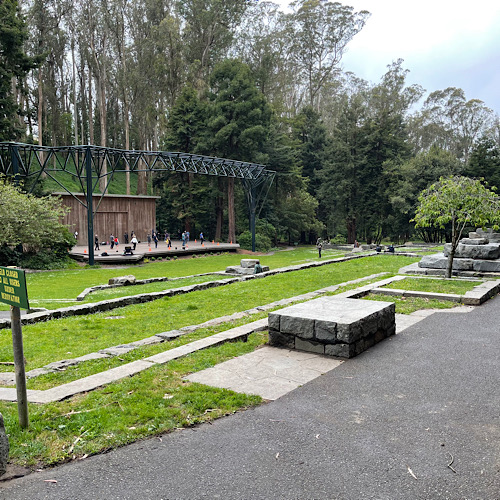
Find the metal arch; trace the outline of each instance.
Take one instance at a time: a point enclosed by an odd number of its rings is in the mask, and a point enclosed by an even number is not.
[[[250,214],[250,223],[252,235],[252,250],[255,251],[255,218],[259,201],[264,202],[276,173],[266,169],[264,165],[229,159],[177,152],[127,150],[97,146],[67,146],[53,147],[11,142],[0,142],[0,174],[13,177],[18,181],[22,178],[32,181],[31,192],[42,175],[49,177],[87,209],[88,222],[89,265],[94,264],[93,219],[115,173],[120,172],[181,172],[213,176],[238,178],[242,179]],[[55,176],[53,172],[63,172],[76,179],[86,200],[86,204],[78,198]],[[94,211],[92,196],[99,186],[100,180],[106,178],[106,185]]]

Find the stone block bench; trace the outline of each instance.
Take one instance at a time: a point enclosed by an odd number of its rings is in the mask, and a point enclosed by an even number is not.
[[[395,334],[395,303],[333,297],[323,297],[269,313],[268,321],[270,345],[346,358],[354,357],[385,338]]]

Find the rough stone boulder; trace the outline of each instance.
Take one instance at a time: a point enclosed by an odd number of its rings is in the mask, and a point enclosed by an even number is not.
[[[441,252],[440,254],[436,254],[424,256],[418,264],[418,266],[422,268],[439,269],[443,269],[443,270],[447,268],[448,258],[444,256]],[[454,259],[453,264],[453,270],[469,271],[473,269],[474,259],[460,259]]]
[[[9,443],[7,435],[5,430],[3,417],[0,412],[0,476],[5,474],[7,466],[9,455]]]
[[[255,274],[257,265],[259,269],[258,272],[264,272],[269,271],[269,266],[260,266],[260,260],[256,259],[242,259],[240,262],[240,266],[228,266],[225,272],[232,274],[246,275]]]
[[[254,269],[255,265],[260,264],[260,261],[257,259],[241,259],[240,264],[241,267],[244,268],[249,268]]]
[[[485,245],[489,243],[488,239],[484,238],[480,238],[478,237],[476,238],[471,237],[467,238],[461,238],[460,243],[467,245]],[[475,233],[469,233],[472,234],[477,234]]]
[[[455,254],[455,258],[477,259],[488,260],[494,260],[500,258],[500,244],[464,244],[463,240],[461,240],[457,247]],[[444,244],[444,254],[447,258],[451,249],[451,244]]]
[[[108,284],[111,285],[131,285],[136,283],[136,277],[132,275],[128,275],[126,276],[110,278]]]
[[[489,240],[489,243],[500,243],[500,234],[499,232],[495,232],[490,228],[486,230],[480,229],[482,228],[477,228],[475,233],[481,238],[485,238]],[[470,234],[469,237],[471,237]]]

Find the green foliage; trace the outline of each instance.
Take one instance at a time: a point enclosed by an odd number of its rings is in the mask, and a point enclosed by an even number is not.
[[[293,135],[299,145],[298,153],[299,155],[299,161],[302,166],[302,173],[305,178],[309,180],[308,189],[310,194],[315,195],[319,185],[319,181],[316,176],[317,172],[321,171],[324,165],[327,148],[329,143],[326,128],[321,120],[320,114],[314,110],[311,106],[305,106],[293,121]]]
[[[208,123],[208,134],[207,141],[216,155],[244,161],[254,161],[258,159],[257,154],[262,148],[268,137],[272,111],[263,94],[258,90],[253,81],[249,67],[237,60],[228,59],[222,62],[215,67],[210,79],[210,117]]]
[[[464,171],[465,175],[472,177],[482,177],[491,186],[495,186],[500,189],[500,149],[499,145],[489,138],[484,138],[475,145]]]
[[[255,250],[258,252],[268,252],[272,247],[272,243],[270,238],[264,234],[256,231],[255,238]],[[243,249],[252,250],[252,236],[250,231],[245,231],[238,236],[238,242]]]
[[[21,81],[29,71],[36,65],[35,60],[27,56],[24,51],[24,43],[27,37],[27,32],[25,24],[20,12],[18,0],[3,0],[0,4],[0,141],[14,141],[19,139],[21,132],[18,117],[19,107],[13,94],[13,82],[17,89],[21,86]]]
[[[456,248],[466,227],[484,227],[491,223],[495,229],[500,221],[500,199],[495,193],[491,191],[478,180],[460,176],[446,178],[442,177],[438,182],[432,185],[420,194],[418,207],[414,219],[416,227],[431,227],[445,228],[447,224],[451,224],[451,248],[445,277],[451,277],[452,264]]]
[[[60,199],[53,197],[37,198],[32,195],[22,193],[20,189],[14,186],[4,179],[0,179],[0,232],[1,236],[0,245],[4,248],[1,255],[5,258],[12,258],[12,261],[2,261],[4,265],[21,264],[36,268],[47,268],[58,261],[67,259],[67,252],[74,244],[74,238],[66,227],[58,221],[68,210],[61,205]],[[11,248],[21,245],[26,255],[21,256],[5,249],[6,245]]]
[[[444,176],[458,175],[463,167],[462,163],[450,152],[434,146],[428,151],[420,153],[413,157],[405,160],[401,163],[393,160],[386,161],[383,165],[383,172],[388,184],[388,194],[392,209],[388,216],[389,226],[389,236],[394,240],[409,239],[412,229],[410,221],[416,209],[418,196],[423,190]],[[433,241],[434,232],[422,229],[421,236],[427,241]]]
[[[500,219],[500,201],[497,195],[482,184],[480,180],[459,176],[446,178],[441,177],[439,181],[422,192],[418,198],[419,203],[414,220],[419,227],[435,226],[443,228],[450,222],[455,229],[456,239],[461,236],[463,228],[467,225],[472,226],[483,227],[489,224],[497,224]]]
[[[347,242],[347,240],[345,236],[341,234],[337,234],[335,237],[330,239],[330,244],[339,245],[346,244]]]

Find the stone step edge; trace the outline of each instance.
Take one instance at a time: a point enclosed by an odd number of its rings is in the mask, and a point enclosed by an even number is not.
[[[480,305],[495,295],[500,291],[500,280],[496,280],[494,281],[486,281],[477,286],[472,290],[467,292],[463,295],[432,292],[415,291],[399,289],[374,288],[369,292],[376,294],[409,297],[416,297],[449,301],[460,303],[466,305]]]
[[[376,278],[388,274],[385,272],[379,273],[360,278],[321,289],[301,295],[277,301],[245,311],[228,316],[221,317],[214,320],[209,320],[201,324],[182,328],[179,330],[185,330],[183,334],[191,333],[197,329],[222,323],[227,322],[233,319],[238,319],[242,317],[246,315],[254,314],[280,306],[280,305],[285,306],[298,301],[311,299],[328,292],[331,292],[343,286],[349,285]],[[129,351],[126,350],[111,352],[112,349],[118,349],[121,347],[125,348],[134,343],[134,348],[142,346],[141,341],[137,341],[130,344],[125,344],[121,346],[115,346],[115,348],[107,348],[110,352],[105,353],[106,349],[97,353],[92,353],[70,360],[63,360],[59,362],[54,362],[26,373],[27,378],[33,378],[37,376],[55,371],[59,371],[64,367],[74,365],[92,359],[96,359],[104,357],[109,357],[122,354]],[[16,388],[0,388],[0,400],[12,401],[16,401]],[[209,339],[218,335],[222,337],[228,336],[231,337],[231,332],[237,331],[240,328],[248,325],[252,325],[264,320],[267,327],[267,318],[264,319],[260,320],[228,330],[219,333],[201,340]],[[164,356],[167,357],[167,353],[186,346],[180,346],[182,347],[172,349],[154,356],[166,355]],[[45,391],[35,391],[29,390],[28,393],[35,394],[52,390],[57,388],[52,388]],[[4,380],[4,383],[15,383],[14,374],[8,374],[13,376],[9,381]],[[40,401],[30,400],[29,395],[27,399],[31,402],[42,402]],[[389,278],[389,282],[398,277]],[[68,384],[72,384],[79,381],[74,381]],[[161,337],[161,333],[156,335]],[[144,340],[147,340],[151,339],[151,337]],[[379,281],[378,284],[383,283]],[[93,375],[89,377],[95,377]],[[164,339],[159,341],[162,342]],[[383,280],[384,282],[388,280]]]
[[[289,305],[295,302],[306,300],[316,297],[325,293],[334,291],[342,286],[358,283],[387,274],[386,272],[382,272],[328,287],[298,296],[283,299],[247,310],[212,319],[200,324],[187,326],[176,330],[172,330],[155,334],[151,337],[125,344],[121,344],[103,349],[96,353],[90,353],[76,358],[68,359],[52,362],[44,366],[26,372],[26,378],[31,379],[47,373],[53,373],[89,360],[123,355],[132,350],[147,345],[155,344],[174,339],[202,328],[213,326],[247,317],[276,307]],[[7,385],[11,385],[15,384],[15,376],[13,372],[4,372],[0,374],[0,383]]]
[[[267,328],[267,317],[248,324],[239,326],[190,343],[143,359],[134,361],[121,366],[45,390],[28,390],[28,402],[43,404],[63,400],[80,393],[87,392],[140,372],[158,364],[163,364],[167,362],[187,355],[202,349],[219,345],[228,342],[247,338],[250,334]],[[17,402],[16,388],[0,388],[0,400]]]
[[[170,297],[195,291],[205,290],[209,288],[228,285],[236,282],[263,278],[273,275],[343,262],[378,255],[380,255],[374,252],[368,254],[337,258],[315,262],[300,264],[293,266],[284,267],[254,275],[247,275],[237,278],[230,276],[226,279],[213,281],[171,289],[159,292],[153,292],[123,297],[87,304],[81,304],[53,310],[36,312],[22,316],[21,321],[22,325],[34,323],[78,315],[83,315],[106,311],[121,307],[148,302],[166,297]],[[0,329],[6,328],[10,328],[10,319],[2,319],[0,322]]]
[[[225,275],[224,271],[217,271],[215,272],[203,273],[192,275],[185,276],[181,277],[161,277],[141,279],[136,280],[134,283],[128,284],[126,285],[122,283],[115,284],[111,284],[96,285],[85,289],[76,297],[75,301],[83,301],[87,295],[96,291],[118,288],[126,286],[130,286],[141,285],[160,282],[165,282],[178,281],[182,279],[194,278],[197,277],[211,275]]]

